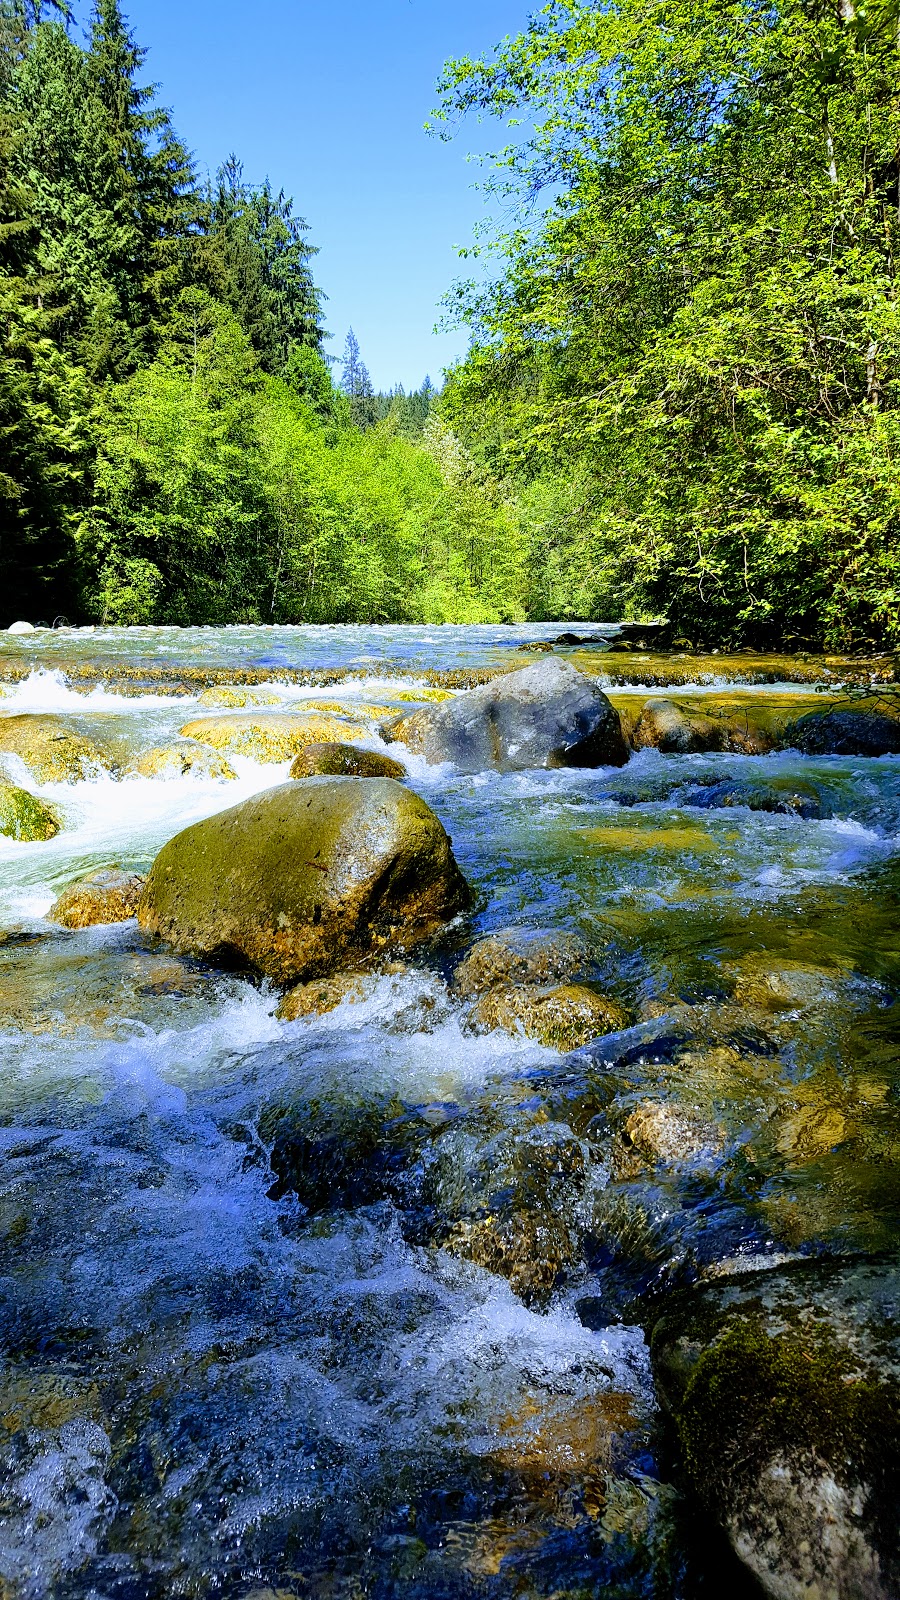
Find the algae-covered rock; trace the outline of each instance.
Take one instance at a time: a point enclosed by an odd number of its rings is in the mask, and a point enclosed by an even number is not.
[[[63,719],[54,715],[25,714],[0,718],[0,754],[18,755],[40,783],[67,782],[77,781],[99,770],[112,770],[113,762],[109,753],[87,737],[71,728]]]
[[[365,996],[365,977],[358,972],[316,979],[294,986],[281,999],[276,1013],[280,1020],[293,1021],[303,1017],[325,1014],[343,1003],[359,1001]]]
[[[706,1121],[694,1111],[670,1102],[649,1101],[640,1103],[626,1118],[622,1132],[623,1142],[638,1156],[669,1164],[689,1163],[719,1153],[724,1145],[724,1133],[721,1127]]]
[[[526,926],[513,926],[499,929],[477,942],[457,969],[453,981],[455,991],[464,997],[480,994],[497,985],[548,984],[584,973],[590,964],[590,952],[577,934],[557,932]]]
[[[315,776],[385,777],[399,779],[406,777],[406,770],[400,763],[385,755],[336,742],[322,742],[308,745],[296,757],[291,767],[289,776],[294,780]]]
[[[575,766],[623,765],[628,755],[617,713],[598,684],[559,660],[546,660],[492,680],[443,704],[427,705],[386,725],[385,736],[405,743],[430,763],[451,762],[464,772],[476,772],[491,768],[504,771]]]
[[[134,758],[125,769],[126,776],[168,779],[190,776],[202,779],[233,780],[237,775],[231,765],[211,747],[195,740],[183,739],[169,745],[156,747]]]
[[[230,687],[226,686],[214,686],[203,691],[199,696],[198,704],[205,706],[240,709],[248,707],[265,706],[274,706],[283,704],[283,699],[273,691],[245,686]]]
[[[186,724],[180,731],[183,737],[190,738],[235,755],[245,756],[262,763],[275,763],[288,760],[309,744],[360,739],[366,736],[367,730],[363,725],[329,715],[308,713],[247,713],[197,719]]]
[[[71,929],[78,929],[97,924],[115,923],[128,920],[136,915],[137,907],[145,882],[143,875],[125,872],[115,866],[95,871],[69,885],[58,898],[47,914],[49,920]]]
[[[14,785],[0,782],[0,834],[22,842],[47,841],[60,831],[60,821],[55,809],[27,791]]]
[[[889,1600],[900,1588],[900,1264],[892,1262],[801,1263],[731,1279],[674,1299],[652,1333],[652,1355],[658,1390],[674,1421],[686,1475],[708,1510],[720,1520],[735,1550],[768,1594],[780,1600]]]
[[[486,1030],[503,1029],[509,1032],[519,1031],[547,1046],[564,1052],[580,1048],[592,1039],[628,1026],[630,1020],[624,1009],[611,999],[582,984],[564,984],[552,988],[499,986],[491,989],[476,1001],[469,1014],[470,1025]]]
[[[785,743],[809,755],[843,755],[872,757],[900,753],[900,715],[891,716],[872,710],[836,709],[811,713],[789,725],[785,731]]]
[[[407,948],[433,935],[470,902],[470,892],[455,861],[446,832],[425,802],[394,780],[320,777],[285,784],[188,828],[165,846],[153,864],[138,912],[141,928],[169,940],[176,948],[220,963],[253,967],[283,985],[328,974],[390,950]]]

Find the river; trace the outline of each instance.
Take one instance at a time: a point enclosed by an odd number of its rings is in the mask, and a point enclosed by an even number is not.
[[[286,780],[288,764],[233,757],[234,778],[120,776],[134,754],[170,742],[230,684],[246,682],[271,706],[408,707],[442,674],[510,665],[510,652],[560,631],[548,624],[526,628],[68,629],[0,642],[1,716],[56,714],[114,750],[117,771],[40,785],[14,755],[2,758],[7,775],[57,807],[65,826],[46,843],[0,842],[0,1144],[0,1337],[0,1597],[11,1600],[146,1600],[223,1595],[240,1600],[383,1600],[717,1596],[746,1582],[679,1487],[678,1463],[656,1404],[646,1337],[656,1308],[677,1285],[805,1253],[877,1252],[896,1241],[900,1209],[899,1004],[900,758],[635,754],[624,770],[461,774],[401,752],[412,784],[444,821],[478,909],[430,959],[371,982],[363,1000],[296,1023],[277,1020],[275,991],[147,946],[133,922],[66,932],[45,920],[59,889],[94,866],[147,870],[160,845],[187,824]],[[472,936],[513,924],[577,933],[590,945],[604,990],[626,1008],[633,1025],[566,1056],[517,1034],[471,1032],[448,977]],[[708,700],[739,678],[745,695],[815,704],[817,679],[835,683],[835,666],[757,673],[724,657],[679,680]],[[601,651],[608,629],[576,658],[624,696],[652,692]]]

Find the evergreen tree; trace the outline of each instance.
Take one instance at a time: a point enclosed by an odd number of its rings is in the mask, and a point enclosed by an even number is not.
[[[359,344],[352,327],[346,336],[341,383],[341,388],[349,399],[352,419],[356,427],[364,429],[372,426],[378,419],[380,410],[371,379],[360,352]]]

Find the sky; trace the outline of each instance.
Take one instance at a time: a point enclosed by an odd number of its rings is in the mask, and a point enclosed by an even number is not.
[[[470,151],[502,142],[500,128],[469,126],[449,145],[422,131],[436,100],[434,86],[446,57],[479,54],[521,28],[530,8],[527,0],[272,0],[260,9],[237,0],[125,0],[124,8],[139,42],[149,50],[144,77],[160,84],[160,100],[172,109],[177,130],[196,156],[201,171],[212,171],[233,150],[251,181],[266,178],[292,195],[320,252],[314,263],[315,278],[328,296],[325,311],[330,353],[340,356],[348,327],[353,327],[376,388],[418,388],[427,372],[437,383],[443,368],[467,348],[466,331],[434,334],[442,297],[455,278],[473,272],[456,250],[471,242],[476,221],[486,213]]]

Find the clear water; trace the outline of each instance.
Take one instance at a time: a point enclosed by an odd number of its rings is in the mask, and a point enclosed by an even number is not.
[[[900,1213],[898,1044],[900,760],[659,756],[647,751],[622,771],[461,775],[409,759],[410,781],[443,819],[480,902],[457,943],[510,922],[581,932],[595,952],[597,981],[629,1010],[634,1026],[567,1057],[509,1033],[472,1034],[448,984],[453,942],[415,970],[372,981],[364,1002],[290,1025],[275,1018],[276,994],[144,945],[133,923],[66,934],[44,920],[57,890],[81,872],[113,862],[140,870],[180,827],[285,779],[286,767],[236,760],[237,780],[113,778],[31,787],[58,806],[66,827],[47,844],[0,843],[0,1146],[0,1595],[35,1600],[155,1600],[173,1596],[308,1597],[696,1596],[740,1591],[677,1496],[658,1423],[645,1335],[663,1295],[683,1281],[800,1252],[880,1248],[895,1237]],[[204,708],[191,699],[71,690],[62,663],[70,659],[360,666],[359,677],[327,692],[353,710],[415,687],[424,668],[488,664],[526,629],[100,630],[14,641],[35,672],[0,701],[2,714],[57,712],[129,755],[165,742]],[[641,1144],[648,1113],[670,1118],[667,1145]],[[323,696],[281,684],[285,707]],[[756,808],[798,794],[804,813]]]

